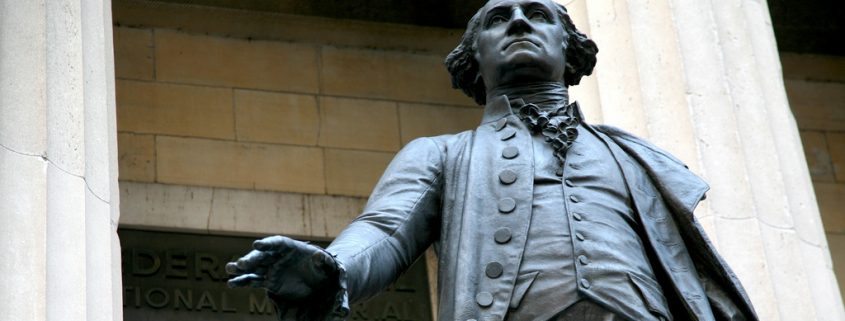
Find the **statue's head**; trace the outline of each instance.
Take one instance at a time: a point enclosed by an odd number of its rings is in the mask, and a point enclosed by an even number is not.
[[[597,46],[591,39],[576,29],[564,6],[549,0],[491,0],[472,17],[459,45],[446,57],[445,64],[452,77],[453,87],[461,90],[480,104],[485,104],[487,91],[494,88],[522,83],[555,81],[568,86],[577,85],[582,77],[591,74],[596,62]]]

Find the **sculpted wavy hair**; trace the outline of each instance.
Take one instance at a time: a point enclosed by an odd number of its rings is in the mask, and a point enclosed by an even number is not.
[[[470,20],[460,43],[445,59],[445,64],[451,76],[453,88],[460,89],[468,96],[474,99],[479,104],[483,106],[486,102],[486,89],[479,71],[478,63],[474,57],[477,48],[476,43],[477,35],[480,30],[482,9],[480,9]],[[595,42],[579,31],[575,27],[564,6],[556,3],[556,12],[568,37],[566,49],[566,67],[564,75],[564,85],[569,86],[577,85],[582,77],[591,74],[596,63],[596,56],[598,49]]]

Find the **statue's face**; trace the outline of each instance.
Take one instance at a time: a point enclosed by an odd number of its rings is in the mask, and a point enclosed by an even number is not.
[[[565,69],[565,54],[567,35],[556,13],[555,4],[548,0],[491,0],[482,9],[480,30],[476,40],[477,49],[475,55],[483,79],[488,90],[504,85],[510,85],[522,82],[553,81],[562,82]]]

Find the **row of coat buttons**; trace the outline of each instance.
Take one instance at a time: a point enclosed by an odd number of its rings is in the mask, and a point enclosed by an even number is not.
[[[580,255],[577,257],[577,261],[580,265],[585,266],[590,264],[589,258],[585,255]],[[587,278],[581,278],[578,283],[582,288],[587,289],[591,288],[591,284]],[[576,239],[580,242],[586,241],[586,237],[582,234],[578,232],[575,232],[574,235]],[[568,198],[571,202],[576,204],[582,201],[578,196],[574,195],[570,195]],[[582,221],[583,219],[582,215],[576,212],[572,212],[572,217],[574,221]],[[573,181],[565,178],[564,183],[567,187],[576,187]],[[577,170],[579,167],[569,163],[569,167]],[[557,172],[562,174],[563,171],[562,168]]]
[[[501,214],[508,214],[514,211],[516,206],[516,202],[513,198],[505,197],[498,201],[498,208]],[[485,271],[486,276],[493,279],[500,277],[503,274],[504,268],[502,264],[498,262],[492,262],[487,265]],[[497,230],[494,234],[494,241],[499,244],[506,244],[512,239],[512,233],[509,228],[505,227]],[[514,183],[517,179],[517,174],[511,170],[503,170],[499,175],[499,179],[502,184],[507,185]],[[508,146],[503,149],[501,155],[505,159],[514,159],[519,155],[519,151],[517,147],[513,146]],[[507,125],[507,118],[503,118],[496,122],[496,131],[502,131]],[[501,139],[506,140],[512,138],[516,133],[511,134],[509,130]]]
[[[502,118],[494,124],[495,130],[502,133],[500,137],[503,142],[515,137],[516,131],[511,129],[504,130],[508,122],[506,118]],[[490,262],[485,269],[485,274],[488,278],[495,279],[501,277],[504,271],[504,266],[498,262]],[[498,210],[502,214],[508,214],[514,211],[516,207],[516,202],[513,198],[507,197],[503,197],[497,203]],[[494,241],[498,244],[505,244],[511,241],[512,237],[512,233],[509,228],[504,227],[497,230],[494,234]],[[511,170],[503,170],[498,174],[499,181],[504,185],[509,185],[514,183],[517,179],[517,174]],[[481,292],[476,295],[476,301],[479,306],[484,307],[490,307],[493,303],[493,295],[489,292]],[[501,155],[505,159],[515,159],[519,154],[519,149],[514,146],[508,146],[503,149]]]

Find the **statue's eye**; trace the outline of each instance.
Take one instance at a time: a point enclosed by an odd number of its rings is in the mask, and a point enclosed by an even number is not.
[[[547,14],[544,12],[540,10],[534,10],[529,14],[528,18],[533,21],[548,22],[550,21]]]
[[[488,21],[488,26],[492,26],[507,22],[507,19],[502,15],[493,15]]]

